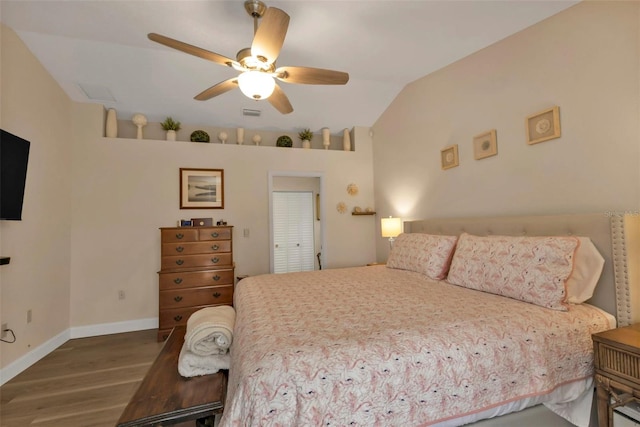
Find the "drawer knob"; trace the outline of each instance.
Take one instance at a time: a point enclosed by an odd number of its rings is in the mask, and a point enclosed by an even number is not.
[[[176,259],[176,264],[179,265],[183,265],[184,261],[185,260],[179,259],[177,261]]]
[[[221,296],[221,293],[217,292],[216,291],[213,295],[214,298],[217,298]]]
[[[177,322],[182,320],[182,316],[180,315],[176,315],[175,317],[174,315],[174,320]]]
[[[216,264],[217,263],[219,262],[219,258],[217,257],[215,257],[211,259],[212,263]]]
[[[183,252],[184,248],[185,247],[179,246],[177,248],[176,246],[176,251],[180,253]]]
[[[217,232],[213,232],[212,231],[211,236],[215,238],[219,237],[219,233]]]
[[[216,244],[212,246],[213,251],[214,250],[218,250],[219,248],[220,247]]]
[[[211,278],[215,281],[218,281],[222,278],[218,275],[216,275]]]
[[[174,296],[174,301],[178,302],[182,301],[183,297],[181,296],[176,296],[175,298]]]
[[[184,236],[185,235],[181,233],[177,233],[176,236],[177,239],[182,239]]]
[[[174,283],[177,284],[181,284],[183,280],[184,279],[177,277],[179,278],[174,279]]]

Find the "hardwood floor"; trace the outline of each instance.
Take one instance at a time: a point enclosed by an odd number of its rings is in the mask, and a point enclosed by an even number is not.
[[[121,413],[163,345],[157,342],[157,329],[70,340],[14,378],[0,388],[0,427],[23,427],[27,426],[50,427],[114,427]]]

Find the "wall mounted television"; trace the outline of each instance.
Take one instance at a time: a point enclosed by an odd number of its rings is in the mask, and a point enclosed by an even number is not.
[[[24,195],[25,189],[30,142],[22,138],[0,129],[0,220],[21,220]]]

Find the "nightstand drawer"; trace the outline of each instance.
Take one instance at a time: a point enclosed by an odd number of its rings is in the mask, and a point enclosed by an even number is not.
[[[598,347],[597,364],[596,369],[609,373],[636,383],[640,384],[640,355],[631,353],[619,348],[612,347],[602,342]]]

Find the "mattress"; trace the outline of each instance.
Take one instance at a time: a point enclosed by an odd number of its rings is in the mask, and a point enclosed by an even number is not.
[[[237,312],[227,398],[221,426],[252,426],[373,425],[400,426],[459,425],[533,404],[554,400],[554,394],[570,400],[590,392],[593,372],[592,334],[612,327],[611,316],[588,304],[572,305],[569,311],[557,311],[520,301],[428,279],[423,274],[377,266],[311,272],[255,276],[239,282],[233,299]]]

